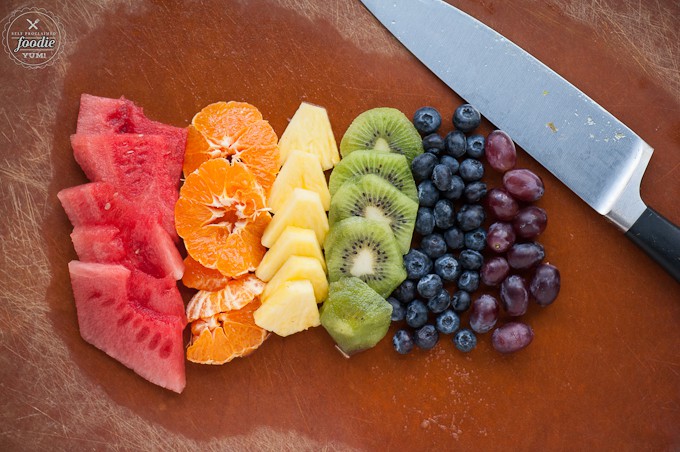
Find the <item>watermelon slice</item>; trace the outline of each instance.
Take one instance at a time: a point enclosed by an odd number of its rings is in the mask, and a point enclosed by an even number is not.
[[[149,305],[147,295],[151,297],[152,303],[158,302],[153,297],[157,288],[158,279],[137,279],[132,283],[130,270],[120,265],[70,261],[69,267],[81,336],[88,342],[122,363],[150,382],[179,393],[183,391],[186,383],[182,331],[186,323],[186,318],[159,312]],[[134,292],[129,291],[131,287],[135,288]]]

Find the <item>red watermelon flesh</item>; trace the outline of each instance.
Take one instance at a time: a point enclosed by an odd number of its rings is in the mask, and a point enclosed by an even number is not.
[[[125,259],[127,255],[126,247],[121,236],[120,231],[116,226],[101,225],[99,226],[78,226],[74,228],[71,234],[71,239],[79,259],[83,262],[122,263]]]
[[[161,313],[143,304],[136,293],[130,294],[129,287],[133,286],[138,290],[142,290],[143,280],[137,280],[131,284],[131,271],[121,265],[70,261],[69,268],[76,306],[80,332],[83,339],[106,353],[152,383],[179,393],[183,391],[186,383],[182,332],[187,320],[177,316]],[[153,293],[156,287],[146,287],[149,293]],[[147,281],[159,281],[152,279]]]
[[[184,302],[180,293],[177,287],[176,280],[169,276],[162,278],[156,278],[138,270],[131,270],[130,277],[128,283],[128,296],[133,303],[159,313],[173,316],[179,318],[183,323],[183,327],[187,323],[186,318]]]

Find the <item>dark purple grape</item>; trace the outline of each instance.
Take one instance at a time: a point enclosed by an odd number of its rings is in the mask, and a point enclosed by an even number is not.
[[[516,236],[512,224],[503,222],[495,222],[489,226],[486,238],[487,244],[491,250],[497,253],[505,253],[515,242]]]
[[[480,278],[483,283],[488,286],[497,286],[508,276],[510,268],[506,259],[500,256],[496,256],[486,261],[483,265],[480,271]]]
[[[552,303],[556,298],[560,290],[561,280],[559,270],[554,266],[550,264],[541,264],[536,269],[530,284],[530,291],[539,306],[546,306]]]
[[[478,333],[485,333],[491,330],[495,326],[498,316],[500,307],[496,299],[490,295],[483,295],[472,303],[470,317],[470,326],[472,330]]]
[[[519,322],[510,322],[494,330],[492,337],[492,344],[495,350],[501,353],[512,353],[520,350],[526,347],[533,341],[534,333],[530,326]]]
[[[503,186],[512,196],[518,200],[528,202],[535,202],[543,196],[544,190],[544,186],[542,181],[539,176],[527,169],[517,169],[506,172],[503,178]]]
[[[512,169],[516,163],[516,149],[512,140],[508,134],[500,130],[495,130],[489,134],[486,141],[485,150],[486,157],[489,164],[493,169],[502,173]]]
[[[516,243],[507,251],[506,256],[508,263],[513,269],[520,270],[525,270],[535,266],[541,262],[545,256],[545,254],[543,246],[537,242],[531,242],[527,243]]]
[[[505,190],[501,188],[495,188],[487,192],[487,205],[492,215],[502,221],[511,221],[517,213],[519,209],[517,201]]]
[[[528,239],[532,239],[538,236],[546,229],[547,223],[547,214],[545,210],[536,206],[529,206],[520,210],[515,217],[513,221],[513,226],[517,236]]]
[[[526,282],[521,276],[515,275],[511,275],[502,282],[500,292],[500,296],[503,307],[509,316],[520,316],[526,313],[528,306],[528,301],[529,297]]]

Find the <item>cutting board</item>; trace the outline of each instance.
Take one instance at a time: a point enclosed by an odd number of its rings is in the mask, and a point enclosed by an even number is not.
[[[0,450],[145,449],[172,450],[221,449],[276,450],[452,450],[678,450],[680,438],[680,285],[520,149],[518,166],[534,169],[545,181],[546,194],[539,203],[549,214],[549,226],[542,239],[549,261],[561,268],[563,284],[559,299],[549,308],[532,307],[524,319],[535,329],[535,341],[523,352],[507,356],[495,353],[486,334],[472,353],[463,356],[446,337],[432,351],[400,356],[393,351],[389,337],[373,349],[345,360],[321,327],[285,338],[271,336],[253,356],[216,367],[187,364],[187,388],[180,396],[152,385],[80,339],[66,264],[76,257],[69,239],[71,227],[55,196],[60,189],[86,181],[73,159],[68,136],[74,133],[80,93],[133,99],[153,119],[184,127],[201,107],[218,100],[242,100],[255,104],[280,136],[301,100],[327,107],[338,142],[355,115],[371,107],[393,106],[410,116],[419,106],[432,105],[445,115],[444,133],[451,129],[450,116],[461,100],[391,37],[356,0],[184,1],[39,2],[62,22],[65,39],[60,60],[45,69],[31,70],[13,63],[7,54],[0,55],[1,252],[0,367]],[[612,0],[532,1],[454,0],[455,5],[493,27],[555,69],[632,128],[656,149],[642,184],[642,198],[675,223],[680,225],[680,39],[680,5],[674,0],[626,4]],[[25,4],[11,0],[0,5],[2,17]],[[481,129],[485,134],[494,128],[485,121]]]

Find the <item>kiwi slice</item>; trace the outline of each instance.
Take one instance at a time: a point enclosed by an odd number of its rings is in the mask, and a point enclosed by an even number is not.
[[[331,196],[348,180],[356,181],[357,177],[367,174],[375,174],[383,178],[415,202],[418,202],[417,188],[408,163],[405,156],[393,153],[370,150],[361,150],[353,152],[339,162],[332,171],[329,181],[329,188]]]
[[[422,139],[410,120],[399,110],[387,107],[381,107],[365,111],[355,118],[345,133],[340,144],[340,151],[343,157],[347,157],[351,153],[358,150],[381,150],[405,155],[409,164],[415,157],[423,152]]]
[[[382,222],[360,217],[349,217],[333,225],[324,243],[325,253],[330,283],[342,278],[355,276],[361,279],[380,295],[385,298],[406,278],[406,274],[403,263],[402,253],[390,228]]]
[[[333,197],[329,213],[329,223],[332,227],[336,223],[352,216],[368,218],[386,224],[392,231],[402,254],[406,254],[410,248],[418,207],[418,203],[410,199],[381,177],[373,174],[369,174],[359,177],[356,182],[350,181],[342,186]]]
[[[322,325],[335,341],[341,351],[348,355],[373,347],[386,335],[391,322],[392,306],[382,297],[360,279],[355,277],[348,277],[329,284],[329,294],[320,311],[320,320]]]

